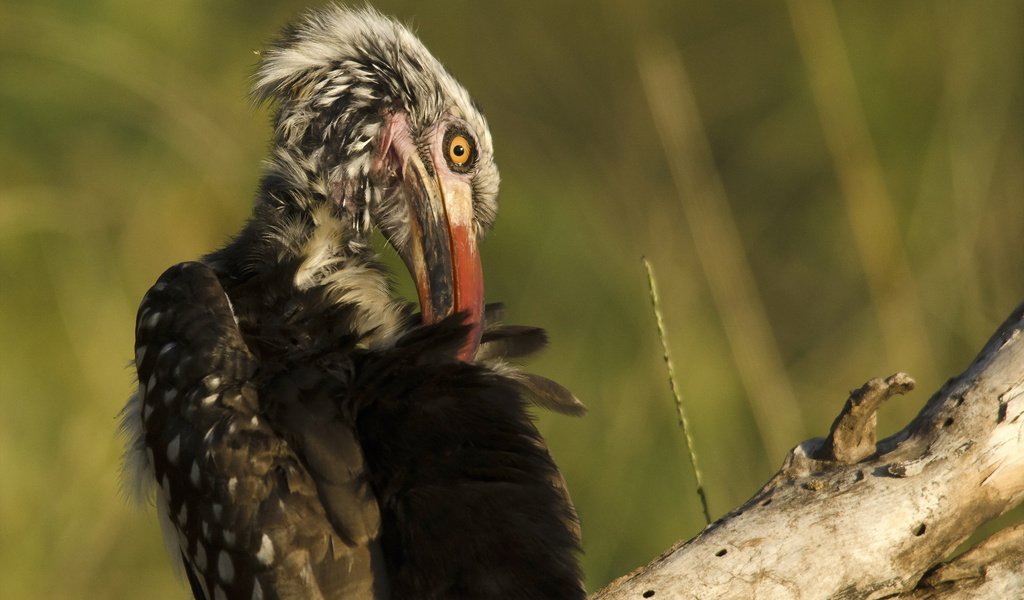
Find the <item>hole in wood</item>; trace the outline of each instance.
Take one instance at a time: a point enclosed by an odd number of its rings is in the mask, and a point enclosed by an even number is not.
[[[948,427],[954,423],[954,419],[952,417],[948,418],[947,418],[943,425],[943,427]]]
[[[916,536],[920,536],[924,534],[926,530],[926,524],[922,523],[914,530],[914,535]]]
[[[715,553],[715,556],[720,557],[721,557],[727,554],[727,550],[726,549],[722,549]]]
[[[761,506],[767,506],[771,504],[772,502],[772,498],[768,498],[761,503]]]
[[[645,598],[650,598],[654,596],[656,592],[653,590],[647,590],[641,595]]]

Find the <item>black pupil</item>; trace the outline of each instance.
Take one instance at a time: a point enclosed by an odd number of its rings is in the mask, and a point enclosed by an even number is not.
[[[462,157],[466,151],[464,146],[460,144],[457,144],[453,146],[452,152],[454,156],[458,157]]]

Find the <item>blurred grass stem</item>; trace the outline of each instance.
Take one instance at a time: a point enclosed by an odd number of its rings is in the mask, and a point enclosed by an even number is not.
[[[763,446],[769,457],[781,457],[802,438],[804,431],[802,414],[793,392],[719,175],[714,165],[709,142],[700,120],[694,95],[679,52],[667,39],[660,39],[641,45],[637,51],[639,68],[646,96],[678,194],[695,248],[727,337],[740,378],[750,401]]]
[[[834,7],[827,0],[789,0],[787,4],[798,46],[806,66],[813,97],[816,103],[827,148],[831,153],[855,244],[877,315],[888,360],[907,364],[906,369],[922,374],[921,380],[935,379],[935,362],[931,352],[922,307],[893,204],[889,194],[860,100]]]

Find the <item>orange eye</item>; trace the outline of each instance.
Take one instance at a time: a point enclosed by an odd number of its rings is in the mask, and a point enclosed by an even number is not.
[[[458,166],[463,166],[467,164],[472,155],[472,146],[468,139],[462,135],[454,135],[450,140],[448,144],[448,158],[453,165]]]

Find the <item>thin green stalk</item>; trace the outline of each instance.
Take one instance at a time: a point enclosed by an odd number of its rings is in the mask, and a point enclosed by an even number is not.
[[[694,473],[697,489],[706,523],[710,525],[711,519],[702,474],[699,465],[695,446],[682,400],[676,382],[673,363],[670,354],[664,322],[660,308],[660,304],[653,267],[644,255],[642,260],[646,270],[651,300],[659,337],[663,352],[663,358],[667,367],[669,384],[674,400],[678,418],[678,423],[684,434],[687,446],[689,460]]]

